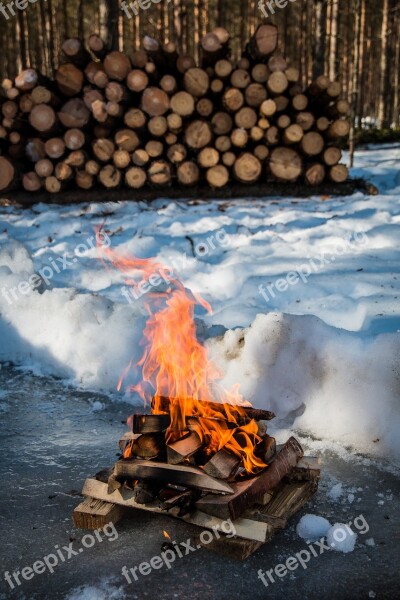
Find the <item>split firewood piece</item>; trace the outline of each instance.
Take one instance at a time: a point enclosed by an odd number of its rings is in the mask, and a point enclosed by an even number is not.
[[[133,456],[137,456],[144,459],[154,459],[164,454],[165,450],[165,437],[163,434],[151,433],[146,433],[136,438],[132,446],[131,452]]]
[[[269,467],[260,474],[245,481],[238,482],[231,484],[234,491],[232,494],[223,497],[205,496],[196,502],[196,507],[202,511],[220,518],[228,518],[237,519],[247,508],[261,501],[265,493],[272,489],[289,473],[302,457],[304,453],[298,441],[292,436],[283,446]]]
[[[134,414],[132,417],[132,433],[156,433],[165,431],[169,427],[170,423],[170,415],[166,414],[154,414],[144,415]]]
[[[169,464],[176,465],[184,462],[198,451],[202,447],[203,443],[199,435],[195,431],[191,431],[186,435],[175,442],[167,445],[167,459]]]
[[[150,481],[138,481],[134,487],[134,497],[135,501],[139,504],[148,504],[152,502],[156,499],[158,494],[160,490],[160,484]]]
[[[85,529],[97,529],[105,527],[107,524],[111,523],[116,524],[127,512],[127,508],[108,502],[91,498],[92,497],[87,497],[74,509],[73,516],[73,523],[76,528]]]
[[[229,494],[233,493],[233,488],[228,484],[220,480],[215,479],[207,475],[201,469],[190,466],[172,465],[160,462],[154,462],[146,460],[133,460],[129,459],[117,461],[114,467],[114,472],[117,478],[145,479],[155,479],[161,482],[170,483],[201,489],[216,494],[224,493]]]
[[[204,471],[211,476],[220,479],[227,479],[235,474],[240,464],[241,460],[238,456],[222,448],[205,464]]]
[[[321,470],[320,459],[317,457],[306,456],[301,459],[293,469],[290,474],[286,475],[286,479],[290,481],[313,481],[319,479]]]
[[[326,172],[324,165],[319,163],[315,163],[306,168],[304,175],[305,182],[309,185],[313,186],[320,185],[324,181]]]
[[[277,451],[276,446],[276,439],[268,435],[266,435],[263,439],[262,445],[263,455],[263,459],[266,464],[269,464],[275,456]]]
[[[211,410],[220,414],[222,419],[229,420],[230,408],[236,416],[238,408],[243,415],[243,417],[239,416],[239,424],[244,424],[253,419],[257,421],[260,420],[272,420],[276,416],[274,412],[262,409],[258,409],[251,406],[242,406],[205,401],[193,400],[189,400],[194,403],[196,411],[202,411],[202,404],[205,410]],[[152,409],[157,408],[157,412],[161,411],[166,413],[170,413],[170,402],[174,404],[179,403],[185,404],[185,400],[171,399],[162,395],[161,397],[154,397],[152,401]]]
[[[197,490],[190,489],[182,492],[178,492],[173,496],[164,500],[163,501],[163,507],[168,511],[179,508],[177,516],[181,517],[191,511],[195,501],[199,498],[201,492]]]

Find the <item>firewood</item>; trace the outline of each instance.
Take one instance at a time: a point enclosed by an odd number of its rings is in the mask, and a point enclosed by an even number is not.
[[[342,155],[342,153],[340,149],[332,146],[325,149],[323,156],[324,163],[328,166],[332,166],[336,165],[340,162]]]
[[[341,137],[346,137],[350,130],[350,126],[349,122],[345,119],[338,119],[331,124],[328,130],[328,134],[330,138],[335,140]]]
[[[216,62],[214,69],[215,67],[215,74],[218,78],[223,79],[227,79],[231,74],[233,70],[233,66],[231,62],[229,60],[225,59],[221,59]]]
[[[213,79],[210,84],[210,90],[213,94],[218,95],[222,93],[224,89],[224,82],[220,79]]]
[[[265,61],[276,49],[278,41],[278,30],[275,25],[263,24],[258,26],[257,30],[250,40],[246,48],[245,54],[254,61],[259,62]]]
[[[33,192],[40,190],[42,186],[41,180],[40,179],[36,172],[32,171],[31,171],[24,174],[22,179],[22,183],[23,187],[26,191]]]
[[[171,165],[167,161],[163,160],[155,160],[150,166],[147,171],[147,175],[150,182],[155,185],[166,185],[170,183],[172,175],[171,170]]]
[[[134,487],[134,495],[135,501],[139,504],[143,505],[148,504],[152,502],[156,499],[159,492],[160,488],[159,484],[149,481],[137,481]]]
[[[303,130],[304,131],[309,131],[315,123],[315,119],[312,113],[308,112],[300,112],[296,115],[295,120],[297,125],[298,124]]]
[[[143,111],[137,108],[132,108],[127,111],[124,117],[124,121],[127,126],[132,129],[141,129],[146,123],[147,119]]]
[[[134,151],[132,155],[132,163],[137,166],[141,167],[146,165],[149,161],[150,159],[148,153],[143,149],[139,148]]]
[[[335,118],[344,117],[350,114],[350,103],[343,99],[342,100],[338,100],[333,106],[329,106],[328,110],[330,115]]]
[[[85,143],[85,135],[79,128],[73,128],[66,131],[64,135],[64,139],[65,145],[68,149],[73,150],[78,150],[82,148]]]
[[[274,55],[270,57],[267,64],[269,69],[271,73],[277,71],[286,72],[287,66],[287,62],[285,58],[280,54],[279,53],[275,53]]]
[[[144,90],[142,97],[141,106],[143,111],[152,117],[157,116],[161,116],[165,114],[170,107],[170,101],[168,95],[164,91],[159,88],[153,87],[149,87]]]
[[[73,517],[74,527],[84,529],[100,529],[111,523],[115,524],[120,521],[126,513],[127,509],[118,505],[100,500],[96,500],[87,496],[74,510]]]
[[[75,150],[71,152],[70,152],[68,156],[64,159],[64,163],[74,168],[83,167],[87,159],[86,155],[85,154],[82,150]]]
[[[31,94],[26,93],[21,96],[19,100],[19,108],[21,112],[26,114],[31,112],[32,108],[33,108],[35,103],[33,99]]]
[[[93,160],[90,160],[86,162],[85,167],[85,171],[89,174],[94,176],[98,175],[99,172],[101,168],[100,164]]]
[[[165,135],[168,129],[168,124],[166,118],[162,116],[157,116],[151,118],[148,122],[147,127],[150,134],[156,137],[160,137]]]
[[[283,477],[289,473],[302,457],[304,453],[300,445],[296,439],[291,437],[284,445],[271,464],[260,474],[244,481],[231,484],[234,491],[230,494],[222,496],[207,495],[200,499],[196,503],[196,508],[202,511],[220,518],[230,518],[234,520],[240,517],[245,510],[258,502],[266,492],[272,489],[281,481]]]
[[[67,181],[72,178],[73,174],[73,171],[70,165],[69,165],[64,161],[62,161],[55,166],[54,176],[60,181]]]
[[[229,479],[237,470],[240,464],[240,457],[222,448],[204,465],[204,472],[213,477],[220,479]]]
[[[56,80],[58,87],[62,94],[66,96],[75,96],[81,92],[84,80],[84,76],[81,70],[76,67],[71,63],[67,63],[59,66],[56,72]]]
[[[296,181],[302,173],[302,160],[299,154],[291,148],[279,147],[272,151],[269,163],[269,168],[273,176],[280,181]]]
[[[32,127],[38,131],[42,133],[47,133],[54,129],[57,121],[57,116],[53,109],[49,106],[45,104],[41,104],[34,107],[29,115],[29,122]]]
[[[276,112],[284,112],[289,107],[290,101],[288,97],[284,95],[274,96],[274,100],[276,108]]]
[[[167,157],[170,162],[174,164],[177,164],[181,163],[185,160],[187,155],[187,151],[184,145],[180,144],[172,144],[168,149],[167,153]]]
[[[148,56],[146,51],[142,49],[140,49],[133,52],[132,57],[132,64],[135,68],[139,68],[143,69],[147,63],[148,61]]]
[[[191,94],[196,97],[200,97],[205,95],[209,88],[209,77],[206,71],[197,67],[192,67],[185,72],[183,80],[185,90]]]
[[[176,65],[179,72],[179,73],[184,74],[190,69],[195,67],[196,63],[193,57],[188,55],[183,55],[178,57]]]
[[[262,144],[258,145],[254,148],[254,154],[261,162],[265,161],[268,157],[269,155],[269,151],[268,147]]]
[[[167,122],[170,132],[174,133],[178,133],[181,132],[183,120],[182,122],[182,117],[176,113],[172,113],[167,116]]]
[[[35,163],[35,171],[38,176],[43,178],[51,176],[53,174],[54,168],[53,163],[48,159],[42,159]]]
[[[214,111],[214,105],[212,101],[210,99],[206,98],[201,98],[196,104],[196,110],[200,117],[206,118],[211,116]]]
[[[123,109],[121,105],[117,102],[110,102],[110,101],[106,103],[105,109],[107,113],[110,117],[121,117],[123,114]]]
[[[157,433],[164,432],[169,426],[171,421],[169,415],[165,414],[145,414],[147,415],[134,414],[132,417],[132,432],[137,434],[142,433]]]
[[[32,162],[36,162],[41,159],[46,157],[45,144],[41,139],[37,138],[32,138],[27,141],[25,151],[27,156]]]
[[[321,117],[317,119],[316,123],[316,127],[318,131],[323,132],[327,131],[329,129],[330,125],[330,121],[328,118],[324,117]]]
[[[185,131],[184,139],[187,146],[193,149],[200,149],[210,144],[212,140],[212,131],[209,123],[205,121],[199,120],[193,120],[188,126]]]
[[[335,98],[336,98],[340,95],[342,91],[342,87],[341,83],[337,81],[334,81],[329,83],[327,88],[326,91],[327,95],[330,99]]]
[[[228,88],[225,92],[223,96],[223,104],[226,109],[231,112],[235,112],[239,110],[243,106],[245,101],[243,93],[239,89],[235,88]]]
[[[81,189],[83,189],[88,190],[92,188],[94,184],[94,181],[93,176],[88,173],[84,170],[77,170],[76,174],[75,175],[75,179],[77,186]]]
[[[237,127],[245,129],[250,129],[256,125],[257,121],[257,115],[256,111],[252,108],[248,107],[242,107],[235,115],[234,120]]]
[[[266,99],[268,100],[263,101],[260,107],[260,113],[266,117],[270,117],[274,115],[277,109],[277,107],[275,101],[271,99]]]
[[[287,80],[291,83],[296,83],[299,81],[300,77],[300,73],[298,69],[294,67],[290,67],[285,70],[285,74],[287,78]]]
[[[97,57],[101,59],[105,57],[106,51],[106,46],[104,42],[101,37],[96,34],[91,34],[89,37],[87,42],[89,50]]]
[[[127,100],[127,92],[125,87],[121,83],[114,81],[110,81],[107,85],[105,89],[105,97],[111,102],[116,102],[118,103]]]
[[[200,437],[195,431],[192,431],[187,434],[175,442],[167,444],[167,460],[169,464],[177,465],[184,462],[198,451],[202,447],[203,443]]]
[[[219,164],[208,169],[206,173],[206,179],[209,185],[214,188],[222,188],[228,183],[229,179],[229,172],[227,168],[223,165]]]
[[[147,74],[143,71],[138,69],[134,69],[128,73],[126,83],[128,88],[132,91],[138,93],[143,91],[147,87],[149,83],[149,79]]]
[[[197,159],[200,166],[206,168],[213,167],[218,164],[219,160],[219,151],[212,147],[206,147],[201,150],[198,155]]]
[[[131,448],[131,453],[133,456],[137,456],[144,459],[153,459],[164,456],[165,452],[165,437],[163,433],[145,433],[136,437]]]
[[[214,133],[218,136],[225,135],[229,134],[231,132],[233,125],[233,119],[228,113],[224,112],[217,112],[212,118],[211,122]]]
[[[233,171],[235,178],[239,181],[243,183],[254,183],[261,177],[262,167],[261,163],[255,155],[248,152],[245,152],[239,156],[235,163],[233,167]]]
[[[223,58],[227,53],[227,43],[229,39],[229,34],[226,42],[221,41],[222,37],[217,35],[215,31],[206,34],[201,40],[202,58],[202,66],[214,65],[217,60]]]
[[[38,83],[39,78],[37,72],[33,69],[29,68],[22,71],[15,79],[14,83],[16,88],[20,91],[26,92],[32,90]],[[11,85],[9,89],[12,89]]]
[[[232,146],[231,142],[230,137],[226,136],[220,136],[215,139],[215,148],[220,152],[226,152],[230,150]]]
[[[324,145],[324,140],[322,136],[316,132],[307,132],[302,139],[300,145],[301,149],[305,155],[310,156],[314,156],[318,155],[323,151]]]
[[[348,179],[349,173],[348,169],[345,165],[341,164],[337,164],[337,165],[332,166],[329,171],[329,178],[334,182],[338,183],[342,183]]]
[[[160,81],[160,85],[161,89],[167,93],[169,95],[174,93],[177,89],[177,82],[175,78],[171,75],[167,74],[162,77]]]
[[[239,128],[235,128],[231,133],[230,138],[232,145],[238,148],[243,148],[247,145],[249,137],[248,133],[245,129]]]
[[[233,166],[236,160],[236,155],[232,152],[228,151],[223,153],[221,158],[223,165],[224,165],[229,168]]]
[[[293,97],[292,101],[292,105],[295,110],[299,111],[303,111],[307,108],[308,104],[308,97],[303,94],[297,94]]]
[[[245,97],[247,105],[254,108],[258,108],[267,98],[267,92],[264,86],[259,83],[252,83],[245,89]]]
[[[120,150],[115,150],[113,154],[113,162],[115,166],[119,169],[125,169],[130,164],[131,160],[130,153],[125,150],[124,150],[118,149]]]
[[[264,64],[260,63],[253,66],[251,73],[252,77],[252,79],[256,82],[262,84],[262,83],[266,83],[270,74],[268,67]]]
[[[186,161],[182,163],[177,167],[177,177],[180,184],[187,186],[196,185],[199,180],[200,174],[198,166],[194,162],[190,161]]]
[[[151,159],[152,158],[157,158],[159,157],[163,154],[164,150],[164,146],[162,142],[157,140],[150,140],[150,141],[146,143],[145,150]]]
[[[237,69],[232,72],[230,80],[232,87],[240,89],[246,89],[251,82],[251,77],[249,72],[243,69]]]
[[[3,156],[0,156],[0,191],[6,191],[11,185],[15,181],[16,175],[16,170],[13,164],[8,159]]]
[[[329,78],[324,75],[320,75],[316,80],[312,82],[308,89],[308,94],[312,96],[315,96],[325,91],[328,87],[330,82],[329,83]]]
[[[46,191],[52,194],[60,192],[62,187],[61,181],[60,181],[54,176],[50,176],[45,178],[45,185]]]
[[[194,99],[192,95],[187,92],[179,92],[171,97],[171,109],[178,115],[182,117],[188,117],[194,113]]]
[[[129,187],[134,189],[138,189],[144,186],[146,182],[147,178],[146,172],[142,168],[134,166],[128,169],[125,174],[125,182]]]
[[[277,125],[279,129],[284,129],[288,128],[291,123],[291,119],[288,115],[284,114],[279,116],[276,122]]]
[[[267,84],[268,89],[270,93],[274,95],[278,95],[282,94],[287,90],[288,86],[288,81],[285,74],[282,72],[278,71],[273,73],[268,77]]]
[[[59,113],[58,112],[58,117],[63,126],[67,128],[83,128],[88,124],[90,116],[90,112],[83,101],[77,97],[66,102],[62,107]]]
[[[290,145],[295,144],[300,142],[304,135],[304,132],[301,126],[297,124],[291,124],[285,130],[283,134],[283,139],[286,145]]]
[[[143,480],[155,479],[161,482],[169,483],[202,489],[202,490],[211,492],[217,498],[215,494],[230,493],[234,490],[230,485],[223,481],[215,479],[205,474],[203,470],[190,466],[172,465],[161,462],[154,462],[146,460],[138,460],[127,459],[118,461],[115,465],[114,472],[117,478],[145,479]]]
[[[93,142],[92,147],[93,152],[96,158],[103,162],[106,162],[110,160],[115,150],[115,146],[113,142],[109,139],[99,138]]]
[[[1,105],[1,109],[3,116],[9,119],[14,119],[18,112],[18,104],[15,102],[10,100],[5,102]]]
[[[93,76],[93,82],[98,88],[102,89],[106,88],[107,84],[108,84],[109,80],[108,76],[104,70],[104,66],[103,68],[98,70]]]
[[[124,53],[117,51],[113,51],[108,54],[104,59],[104,70],[108,77],[113,80],[120,81],[125,80],[131,70],[131,64],[129,59]]]
[[[114,188],[119,186],[121,179],[121,172],[116,168],[112,165],[107,165],[102,168],[98,176],[99,180],[103,186],[109,189]]]
[[[319,185],[324,181],[325,177],[325,168],[322,164],[318,163],[314,163],[307,168],[304,175],[305,180],[308,185]]]

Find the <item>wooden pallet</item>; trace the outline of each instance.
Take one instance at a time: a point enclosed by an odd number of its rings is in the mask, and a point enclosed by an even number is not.
[[[284,528],[291,517],[303,507],[316,491],[318,486],[318,479],[308,471],[304,476],[309,480],[293,482],[289,480],[281,482],[273,492],[269,492],[266,496],[264,505],[258,505],[246,511],[241,517],[234,521],[236,533],[235,537],[227,537],[223,533],[216,539],[207,544],[202,543],[199,537],[196,543],[208,549],[243,561],[270,540],[276,531]],[[82,492],[86,499],[75,509],[73,519],[76,527],[85,528],[99,528],[110,522],[115,523],[121,519],[128,510],[133,508],[150,512],[169,515],[197,526],[203,530],[208,529],[212,531],[218,530],[223,531],[224,520],[195,509],[184,515],[179,515],[178,507],[173,508],[167,512],[165,508],[158,500],[147,504],[139,504],[134,500],[134,491],[123,487],[109,494],[107,483],[90,477],[85,482]]]

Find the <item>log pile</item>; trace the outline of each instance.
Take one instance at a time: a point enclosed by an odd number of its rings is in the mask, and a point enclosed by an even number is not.
[[[173,41],[162,46],[156,39],[146,36],[140,49],[128,56],[120,51],[108,51],[98,35],[91,35],[85,45],[79,39],[67,39],[62,46],[61,62],[53,81],[30,69],[23,70],[13,81],[6,79],[2,82],[0,97],[0,192],[21,188],[31,193],[43,189],[52,194],[65,189],[89,190],[98,186],[108,189],[155,187],[177,185],[183,188],[205,182],[214,189],[223,188],[232,180],[245,184],[298,181],[310,186],[318,185],[325,180],[341,184],[348,178],[348,169],[341,162],[341,152],[338,142],[349,134],[348,103],[341,98],[341,84],[321,75],[304,90],[299,83],[299,71],[288,64],[278,49],[278,32],[274,25],[264,24],[259,26],[237,64],[229,58],[229,33],[219,27],[201,39],[202,63],[197,65],[191,56],[179,55]]]
[[[153,400],[152,414],[135,414],[128,421],[130,429],[121,439],[119,444],[122,455],[112,469],[103,470],[94,478],[87,479],[82,493],[87,498],[74,510],[74,522],[77,527],[94,528],[106,518],[117,520],[123,516],[119,507],[137,508],[153,512],[163,512],[204,528],[217,529],[228,519],[234,522],[237,537],[233,540],[222,539],[224,552],[239,553],[241,558],[246,557],[271,538],[275,531],[285,526],[287,521],[316,491],[320,474],[319,459],[304,456],[300,444],[293,436],[281,446],[277,445],[274,438],[267,433],[267,422],[274,418],[274,412],[242,406],[238,414],[232,405],[193,401],[189,403],[192,409],[187,415],[188,402],[162,397]],[[251,449],[259,460],[256,469],[249,473],[244,457],[230,445],[230,439],[242,440],[243,448],[245,432],[249,435],[250,430],[257,433],[253,438]],[[217,449],[210,442],[211,421],[218,422],[219,440]]]

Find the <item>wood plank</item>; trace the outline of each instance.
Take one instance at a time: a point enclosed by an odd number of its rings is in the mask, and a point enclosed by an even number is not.
[[[167,414],[148,414],[144,415],[138,414],[134,414],[132,417],[132,433],[156,433],[165,431],[169,427],[170,423],[170,416]]]
[[[222,448],[204,465],[204,472],[213,477],[220,479],[228,479],[237,469],[241,461],[240,457]]]
[[[226,496],[216,497],[207,495],[197,501],[196,506],[201,511],[211,514],[220,518],[231,518],[234,520],[240,516],[246,509],[259,502],[265,492],[271,490],[281,481],[284,476],[288,474],[297,463],[303,455],[303,451],[297,440],[292,436],[283,446],[269,467],[259,475],[250,479],[232,484],[234,490],[232,494]]]
[[[193,455],[202,447],[203,443],[199,435],[194,431],[192,431],[177,441],[167,445],[167,459],[169,464],[176,465],[184,462],[185,460]]]
[[[144,460],[138,460],[125,459],[115,462],[114,473],[117,478],[122,477],[126,477],[134,479],[155,479],[161,482],[172,483],[189,487],[193,487],[214,493],[223,493],[230,494],[233,492],[233,488],[225,482],[211,477],[198,468],[190,466],[172,465],[161,462],[155,462]]]
[[[126,513],[127,509],[119,505],[90,497],[86,497],[74,510],[73,515],[74,526],[81,529],[96,529],[101,528],[110,523],[116,524]]]

